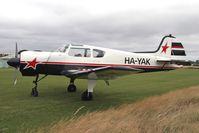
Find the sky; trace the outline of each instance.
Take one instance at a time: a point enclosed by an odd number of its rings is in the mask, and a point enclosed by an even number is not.
[[[20,49],[37,50],[44,50],[51,51],[56,49],[64,44],[68,43],[83,44],[106,47],[110,48],[135,52],[136,51],[152,51],[156,50],[163,36],[170,34],[174,35],[179,40],[183,43],[189,60],[195,60],[199,59],[199,0],[116,0],[0,0],[0,53],[14,53],[15,43],[16,41],[18,44]]]

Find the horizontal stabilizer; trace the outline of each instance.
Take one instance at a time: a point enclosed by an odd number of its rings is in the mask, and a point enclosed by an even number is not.
[[[158,57],[156,58],[157,62],[173,62],[177,63],[184,62],[188,62],[183,58],[178,57],[174,57],[168,58],[170,57],[166,58],[168,57]]]
[[[157,62],[171,62],[171,59],[166,57],[157,57]]]

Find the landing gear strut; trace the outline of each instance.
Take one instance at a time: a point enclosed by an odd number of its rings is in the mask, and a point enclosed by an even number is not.
[[[84,92],[82,94],[82,100],[85,101],[91,101],[93,98],[93,94],[92,96],[93,90],[93,89],[96,85],[96,80],[88,80],[88,89]]]
[[[32,89],[31,96],[36,97],[38,97],[37,84],[39,76],[40,75],[36,75],[36,79],[33,81],[33,85],[34,83],[35,85]]]
[[[35,80],[34,79],[33,84],[34,84],[36,85],[32,88],[31,95],[31,96],[36,97],[38,97],[38,93],[37,86],[39,84],[36,84],[47,76],[48,75],[45,75],[41,78],[39,80],[39,74],[37,74]]]
[[[76,87],[74,83],[74,80],[76,79],[71,78],[70,81],[70,83],[67,89],[68,92],[76,92]]]

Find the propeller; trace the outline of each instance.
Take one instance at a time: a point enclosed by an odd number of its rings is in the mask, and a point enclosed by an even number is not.
[[[14,73],[13,80],[14,82],[13,83],[14,87],[17,83],[17,79],[18,75],[17,77],[18,73],[18,68],[16,68]]]
[[[8,65],[14,67],[15,69],[14,75],[13,77],[14,83],[13,81],[14,87],[17,83],[17,78],[18,72],[20,65],[20,60],[18,56],[18,46],[16,42],[15,49],[15,57],[8,60],[7,63]]]
[[[19,66],[16,66],[15,69],[13,80],[14,79],[13,81],[15,82],[13,82],[14,86],[17,84],[17,79],[18,75],[17,77],[18,74]],[[18,58],[18,46],[16,41],[15,50],[15,58],[19,59]]]
[[[18,58],[18,46],[16,41],[15,50],[15,58]]]

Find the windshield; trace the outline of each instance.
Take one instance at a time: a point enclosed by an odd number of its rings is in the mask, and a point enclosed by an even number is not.
[[[67,45],[64,45],[56,50],[58,52],[66,52],[67,48],[68,50],[69,44],[65,44]]]

